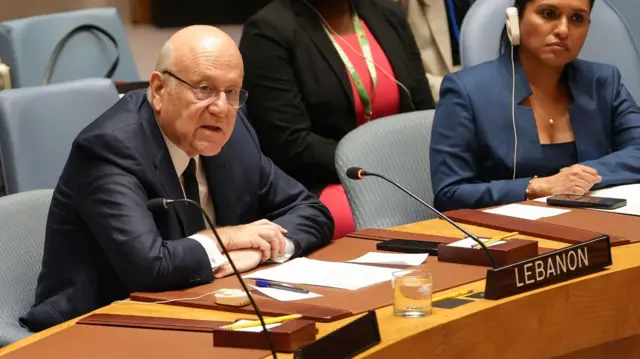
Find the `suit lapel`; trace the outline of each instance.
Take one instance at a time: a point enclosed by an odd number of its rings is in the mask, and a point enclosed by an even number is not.
[[[506,81],[505,86],[508,90],[509,97],[508,98],[509,109],[508,116],[504,116],[510,123],[506,126],[511,128],[511,122],[515,120],[516,131],[518,142],[516,158],[516,162],[517,178],[522,173],[527,173],[531,170],[526,167],[526,164],[535,162],[542,157],[542,147],[540,143],[539,136],[533,111],[531,107],[520,105],[524,100],[531,96],[532,92],[529,82],[523,67],[518,58],[518,53],[515,49],[514,56],[515,90],[513,94],[515,117],[511,117],[512,75],[511,50],[507,49],[498,59],[502,65]],[[510,147],[508,150],[512,157],[512,150]]]
[[[144,125],[148,133],[148,137],[151,141],[152,153],[157,153],[154,162],[154,167],[156,171],[156,175],[165,193],[165,198],[172,199],[184,198],[184,194],[168,150],[152,109],[148,102],[145,99],[139,114],[143,117]],[[186,209],[184,204],[177,204],[166,210],[175,210],[178,216],[182,232],[184,236],[190,235],[192,233],[186,233],[186,220],[187,216]]]
[[[588,91],[597,92],[592,83],[584,80],[589,77],[577,75],[573,63],[569,63],[566,68],[569,86],[573,101],[569,108],[570,121],[574,135],[574,139],[577,151],[579,162],[596,158],[598,158],[597,150],[598,146],[593,146],[593,133],[601,133],[602,128],[598,126],[598,121],[591,120],[597,112],[596,102],[591,100]]]
[[[236,225],[237,219],[235,212],[238,208],[238,204],[234,202],[230,189],[237,188],[238,184],[234,183],[234,179],[226,165],[225,156],[223,152],[215,156],[201,156],[201,159],[207,182],[208,189],[213,203],[216,225],[226,226],[229,225]]]
[[[434,39],[438,49],[449,71],[453,71],[452,46],[449,33],[448,15],[445,6],[445,0],[419,0],[421,7],[425,14],[430,31]]]
[[[343,90],[349,99],[351,103],[352,108],[355,108],[355,104],[352,91],[351,86],[345,66],[339,56],[337,51],[323,28],[321,21],[317,14],[312,10],[302,1],[291,1],[290,4],[298,17],[298,23],[318,48],[321,54],[331,67],[335,75],[340,81]]]

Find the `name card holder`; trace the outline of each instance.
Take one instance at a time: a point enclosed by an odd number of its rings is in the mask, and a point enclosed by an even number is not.
[[[484,299],[495,300],[526,292],[589,274],[602,269],[612,264],[610,236],[602,235],[594,239],[554,251],[526,260],[496,269],[488,270],[487,275]]]
[[[500,267],[519,262],[534,257],[538,256],[538,242],[536,241],[513,238],[505,240],[505,243],[488,246],[488,249],[494,259],[496,266]],[[438,247],[438,261],[481,266],[492,266],[483,248],[468,248],[451,246],[447,244],[440,244]]]
[[[375,311],[369,311],[368,313],[346,325],[340,328],[310,344],[299,349],[294,352],[294,359],[318,359],[341,358],[351,358],[364,351],[380,343],[381,340],[377,318]]]
[[[269,329],[268,330],[276,351],[281,352],[291,352],[303,346],[315,341],[318,330],[314,321],[303,319],[296,319],[286,321],[280,325]],[[213,344],[217,347],[227,347],[251,349],[264,349],[269,350],[269,345],[261,327],[259,331],[245,331],[240,329],[230,330],[217,328],[213,330]]]
[[[523,235],[553,240],[570,244],[575,244],[584,242],[605,234],[562,225],[513,217],[485,212],[481,210],[463,209],[445,212],[452,220],[462,223],[509,232],[518,232]],[[630,239],[614,236],[610,236],[610,242],[615,246],[629,244]]]

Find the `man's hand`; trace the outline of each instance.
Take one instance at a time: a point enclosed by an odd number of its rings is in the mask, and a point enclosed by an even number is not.
[[[263,252],[262,261],[265,261],[270,258],[275,258],[284,253],[286,242],[284,235],[288,231],[277,224],[264,219],[244,225],[218,228],[217,230],[225,246],[229,252],[242,249],[258,249]],[[215,240],[213,233],[209,230],[200,232]],[[216,245],[220,247],[216,240]],[[220,252],[223,249],[219,248]]]
[[[265,219],[264,219],[244,225],[220,228],[218,231],[223,240],[223,242],[229,251],[248,248],[261,249],[263,253],[262,261],[266,261],[270,258],[275,258],[283,253],[286,244],[286,240],[284,236],[287,232],[284,228],[276,224]],[[269,246],[260,245],[260,243],[267,243]]]
[[[530,197],[543,197],[551,195],[565,194],[574,195],[583,195],[590,191],[593,186],[601,181],[602,179],[594,168],[577,164],[563,169],[557,174],[552,176],[541,178],[537,178],[531,181],[530,190],[534,194]]]
[[[262,255],[262,251],[257,249],[239,249],[241,250],[230,251],[229,254],[239,272],[245,272],[250,270],[258,266],[261,262]],[[220,278],[225,277],[233,274],[233,270],[230,264],[226,263],[214,271],[214,278]]]

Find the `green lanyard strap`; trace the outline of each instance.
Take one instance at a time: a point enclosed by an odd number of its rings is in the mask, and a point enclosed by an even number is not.
[[[370,119],[372,115],[372,103],[371,98],[367,92],[353,64],[342,48],[336,41],[323,23],[323,27],[329,38],[333,44],[346,67],[352,79],[365,110],[365,118]],[[363,27],[357,14],[354,11],[353,19],[353,23],[356,34],[368,68],[372,83],[372,97],[375,92],[377,81],[377,74],[370,46]]]

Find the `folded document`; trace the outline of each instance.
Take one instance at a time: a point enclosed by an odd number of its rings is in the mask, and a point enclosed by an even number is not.
[[[259,271],[243,276],[244,278],[253,279],[260,279],[286,283],[312,285],[352,290],[357,290],[369,286],[391,280],[393,271],[394,273],[398,269],[390,268],[384,268],[350,263],[332,262],[315,260],[306,258],[297,258],[272,268]]]
[[[370,252],[360,257],[349,261],[348,262],[354,263],[373,264],[388,265],[399,265],[416,266],[422,264],[427,259],[428,255],[427,253],[422,254],[420,253],[415,254],[411,253],[392,253]]]
[[[531,220],[536,220],[547,217],[550,217],[570,212],[570,210],[537,206],[518,204],[511,204],[485,210],[484,212],[519,218]]]

